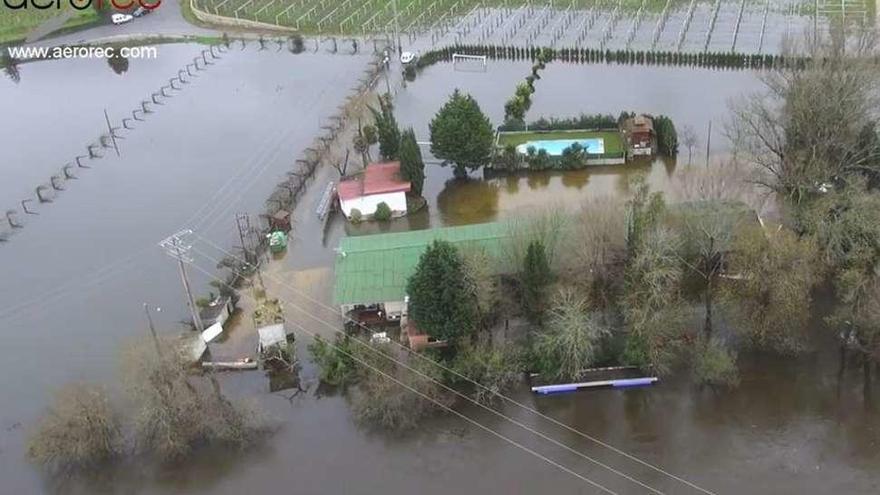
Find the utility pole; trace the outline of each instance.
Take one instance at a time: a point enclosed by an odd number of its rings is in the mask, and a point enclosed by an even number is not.
[[[158,337],[151,316],[148,304],[145,302],[143,306],[145,312],[152,338],[154,342],[158,356],[161,358],[162,352]],[[157,311],[161,311],[161,308],[157,308]]]
[[[170,256],[177,259],[180,273],[184,288],[186,293],[188,306],[194,323],[198,331],[202,332],[204,328],[197,310],[193,297],[184,262],[191,263],[193,259],[187,255],[192,247],[190,243],[186,242],[186,238],[192,234],[192,230],[186,229],[170,236],[159,243],[159,246]]]
[[[712,122],[710,119],[708,126],[707,140],[706,155],[706,167],[709,168],[710,146],[711,142],[712,126]]]
[[[391,95],[391,90],[389,78],[390,66],[390,55],[386,54],[383,60],[383,63],[385,67],[384,74],[386,85],[386,91],[389,96]]]
[[[117,156],[120,156],[120,154],[113,128],[110,122],[109,116],[106,109],[104,109],[104,113],[105,119],[108,129],[109,136],[111,139]]]

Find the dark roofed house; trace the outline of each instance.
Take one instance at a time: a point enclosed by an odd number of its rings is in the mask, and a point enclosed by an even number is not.
[[[393,213],[399,214],[407,212],[406,194],[411,188],[411,182],[400,179],[400,161],[375,163],[368,165],[363,174],[350,179],[341,181],[337,188],[341,211],[348,217],[352,216],[351,211],[356,209],[366,216],[374,214],[379,203],[385,202]]]
[[[627,142],[628,151],[631,156],[648,156],[653,154],[653,143],[654,135],[653,120],[649,117],[644,115],[640,115],[624,120],[623,129]]]

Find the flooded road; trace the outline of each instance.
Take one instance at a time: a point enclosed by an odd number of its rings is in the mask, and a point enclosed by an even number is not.
[[[271,187],[320,130],[321,118],[332,113],[365,66],[367,57],[348,58],[245,51],[221,61],[124,141],[122,159],[107,156],[0,249],[0,339],[5,352],[0,367],[0,478],[11,493],[168,493],[231,494],[284,491],[298,494],[601,493],[598,489],[454,416],[439,417],[416,434],[397,439],[355,427],[344,396],[315,394],[316,371],[306,362],[301,376],[310,393],[291,399],[269,393],[262,373],[224,374],[224,387],[238,395],[255,396],[283,426],[265,448],[246,454],[215,452],[190,465],[154,474],[130,465],[97,484],[52,486],[22,458],[26,433],[56,388],[69,381],[92,380],[113,384],[119,344],[144,330],[141,302],[164,307],[156,317],[164,332],[176,332],[186,314],[176,268],[154,245],[181,225],[195,225],[204,236],[226,248],[234,244],[233,212],[258,210]],[[880,417],[864,408],[857,371],[849,370],[838,376],[837,347],[817,323],[815,351],[797,360],[744,356],[741,387],[730,392],[699,389],[683,374],[649,389],[604,391],[538,398],[521,389],[512,395],[532,408],[717,494],[877,493],[880,488]],[[572,209],[587,197],[624,193],[627,175],[645,171],[656,189],[667,189],[682,166],[658,162],[618,168],[453,181],[451,169],[428,165],[426,211],[381,227],[367,224],[351,230],[336,218],[325,232],[312,207],[336,171],[321,169],[296,213],[296,235],[287,254],[270,268],[275,275],[316,296],[326,296],[332,283],[333,249],[343,235],[505,219],[548,204]],[[674,69],[550,64],[538,84],[531,117],[630,110],[668,114],[678,124],[696,128],[705,150],[705,124],[724,120],[727,98],[760,87],[754,73]],[[96,78],[101,89],[89,96],[83,112],[132,107],[142,96],[128,97],[127,81],[145,91],[166,80],[164,66],[149,71],[132,62],[129,72],[120,78],[103,63],[72,77],[70,68],[37,63],[25,66],[20,86],[0,85],[3,108],[25,101],[17,128],[64,136],[63,116],[47,117],[77,106],[21,94],[38,79],[68,77],[72,86]],[[427,122],[456,86],[473,94],[496,123],[501,117],[504,101],[528,71],[528,63],[492,63],[488,73],[458,73],[447,64],[431,67],[397,96],[396,109],[400,124],[414,127],[420,140],[427,140]],[[512,406],[501,411],[665,494],[706,493]],[[538,438],[484,410],[462,406],[460,412],[619,494],[643,494],[650,490]],[[101,125],[98,118],[83,132],[57,140],[57,155],[40,141],[5,141],[2,148],[19,154],[2,164],[2,198],[27,190],[32,181],[17,178],[32,154],[45,153],[45,161],[63,161]],[[199,47],[169,47],[170,72],[189,57]],[[213,260],[196,252],[195,265],[211,270]],[[713,154],[729,152],[725,140],[713,138]],[[221,253],[200,240],[198,249],[215,258]],[[191,271],[202,292],[208,276]],[[238,177],[237,186],[221,190],[230,177]],[[307,339],[299,339],[298,351],[304,359]],[[131,255],[136,263],[112,264]],[[117,267],[100,278],[107,264]]]

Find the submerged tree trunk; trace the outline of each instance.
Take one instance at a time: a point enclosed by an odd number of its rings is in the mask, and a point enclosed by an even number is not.
[[[713,296],[713,286],[712,279],[710,276],[707,280],[705,291],[705,312],[704,333],[707,343],[711,338],[712,332]]]

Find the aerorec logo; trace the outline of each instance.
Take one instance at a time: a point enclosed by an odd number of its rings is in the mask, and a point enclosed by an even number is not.
[[[99,10],[109,6],[116,10],[125,11],[137,6],[150,10],[158,8],[161,4],[161,0],[156,0],[152,1],[146,0],[2,0],[5,7],[12,10],[22,10],[31,9],[44,10],[53,9],[60,10],[64,7],[69,6],[77,10],[84,10],[95,7]]]

